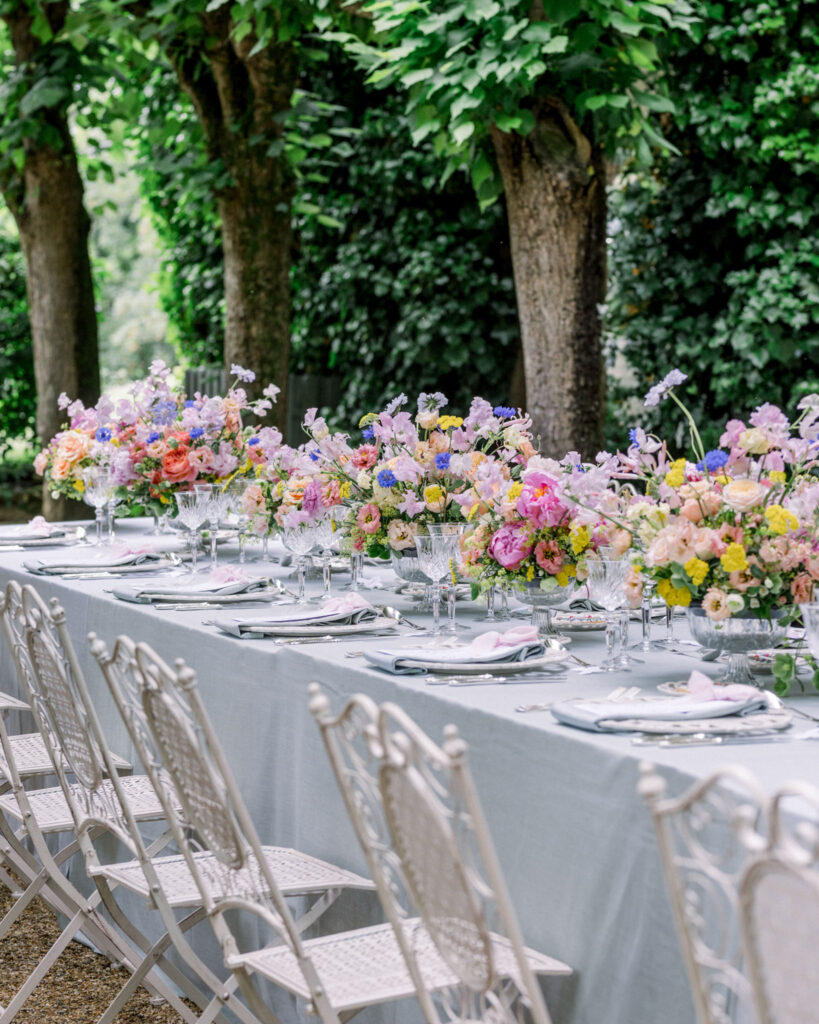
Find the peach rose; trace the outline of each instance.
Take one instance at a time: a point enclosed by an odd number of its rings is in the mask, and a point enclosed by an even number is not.
[[[811,602],[814,589],[814,583],[810,576],[806,573],[800,573],[795,577],[790,586],[790,590],[795,602],[799,604]]]
[[[72,464],[68,459],[61,457],[56,457],[52,463],[51,474],[52,479],[57,480],[63,480],[67,478],[71,472]]]
[[[698,501],[692,497],[684,501],[680,509],[680,514],[693,523],[699,523],[703,517],[703,511]]]
[[[60,438],[56,454],[57,459],[64,459],[73,464],[89,454],[92,442],[90,437],[77,431],[67,431]]]
[[[35,458],[33,464],[33,468],[38,475],[42,475],[47,467],[48,453],[44,450],[39,453]]]
[[[192,482],[196,479],[197,469],[189,462],[189,452],[187,448],[181,445],[175,449],[168,451],[162,459],[162,472],[166,480],[171,483]]]
[[[735,511],[742,513],[748,512],[756,506],[762,504],[765,499],[767,492],[766,488],[756,481],[748,479],[734,479],[722,489],[722,501]]]

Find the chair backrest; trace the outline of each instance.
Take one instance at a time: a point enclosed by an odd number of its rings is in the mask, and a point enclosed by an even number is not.
[[[427,1019],[485,1020],[489,1021],[522,1019],[524,1008],[537,1024],[548,1024],[550,1017],[524,951],[524,944],[470,774],[466,757],[466,745],[453,725],[446,728],[443,747],[436,745],[398,706],[386,704],[379,708],[363,695],[354,696],[337,717],[332,715],[327,699],[315,684],[311,689],[311,709],[319,725],[347,807],[386,912],[397,934]],[[437,996],[444,1009],[437,1012],[424,986],[414,952],[417,938],[405,925],[413,904],[427,933],[458,982]],[[491,934],[502,937],[505,960],[502,971],[497,963],[498,947]]]
[[[123,792],[114,760],[105,740],[67,629],[65,611],[55,598],[48,607],[32,586],[22,588],[22,623],[31,675],[31,706],[58,779],[75,822],[76,832],[86,858],[92,864],[97,861],[97,853],[90,834],[100,827],[113,834],[133,852],[139,848],[139,830]]]
[[[819,929],[819,791],[808,784],[793,783],[780,790],[771,801],[769,839],[765,842],[754,829],[740,827],[740,835],[751,858],[739,884],[741,933],[760,1024],[819,1024],[819,976],[813,963],[814,945]]]
[[[326,1002],[289,909],[268,866],[257,835],[198,692],[194,671],[177,659],[172,670],[148,645],[119,637],[111,660],[116,672],[106,671],[106,678],[124,717],[136,749],[157,790],[175,839],[198,886],[202,900],[226,957],[235,955],[239,947],[225,913],[231,909],[245,910],[264,920],[300,960],[315,1001]],[[169,781],[181,804],[184,816],[180,815],[170,798]],[[204,862],[195,855],[204,848],[214,856]]]
[[[748,851],[738,835],[738,825],[761,836],[765,832],[765,798],[754,777],[740,768],[729,767],[696,784],[677,798],[667,796],[667,783],[648,762],[642,763],[639,791],[648,804],[654,822],[662,866],[699,1024],[730,1024],[742,1011],[744,1020],[754,1018],[750,986],[744,971],[739,925],[738,892],[740,879],[748,863]]]

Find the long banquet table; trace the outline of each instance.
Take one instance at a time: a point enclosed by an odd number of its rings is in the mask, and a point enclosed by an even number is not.
[[[66,608],[69,626],[103,723],[116,750],[128,754],[130,748],[84,638],[93,630],[111,646],[118,633],[149,642],[167,661],[182,656],[197,672],[202,692],[263,841],[292,846],[362,872],[366,870],[308,707],[307,684],[318,680],[338,707],[350,694],[363,690],[377,701],[396,701],[437,739],[446,723],[455,721],[469,745],[474,775],[527,943],[571,964],[574,977],[546,982],[546,996],[555,1022],[570,1024],[692,1024],[694,1015],[662,878],[649,814],[636,793],[639,761],[647,757],[660,765],[673,793],[729,762],[754,771],[768,790],[796,776],[819,784],[819,761],[812,741],[665,749],[633,747],[627,736],[585,732],[558,725],[548,712],[519,714],[515,705],[582,695],[605,696],[615,685],[637,685],[650,693],[660,681],[686,678],[694,667],[713,674],[715,667],[684,656],[649,654],[637,673],[567,676],[564,681],[459,687],[428,685],[415,676],[389,676],[344,653],[367,644],[360,637],[337,643],[278,647],[265,640],[234,640],[206,624],[210,611],[167,611],[121,602],[106,592],[118,582],[31,576],[22,566],[30,557],[58,558],[57,548],[39,552],[0,552],[0,585],[11,579],[33,584],[44,597],[56,596]],[[343,898],[334,923],[346,927],[370,922],[375,909],[361,898]],[[577,634],[571,650],[589,662],[602,658],[602,634]],[[475,633],[487,628],[477,604],[458,603],[458,619]],[[372,1021],[417,1020],[414,1010],[387,1006],[366,1015]],[[386,589],[368,595],[409,612],[413,604]],[[12,686],[11,657],[4,644],[0,653],[0,686]],[[137,521],[117,528],[128,541],[145,527]],[[799,697],[799,707],[819,714],[819,698]],[[284,577],[291,570],[269,563],[269,575]],[[810,724],[797,719],[792,733],[798,737]],[[366,570],[388,583],[390,571]],[[216,952],[206,936],[207,956]]]

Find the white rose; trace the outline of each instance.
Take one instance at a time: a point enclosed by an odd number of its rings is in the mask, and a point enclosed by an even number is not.
[[[742,513],[748,512],[756,506],[762,504],[767,494],[766,488],[756,481],[748,479],[737,479],[732,481],[723,488],[721,497],[724,503],[733,510]]]

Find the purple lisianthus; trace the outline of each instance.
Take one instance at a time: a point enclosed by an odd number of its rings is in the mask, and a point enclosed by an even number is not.
[[[316,518],[323,508],[321,500],[322,496],[321,483],[317,480],[311,480],[304,488],[302,503],[302,510],[311,518]]]

